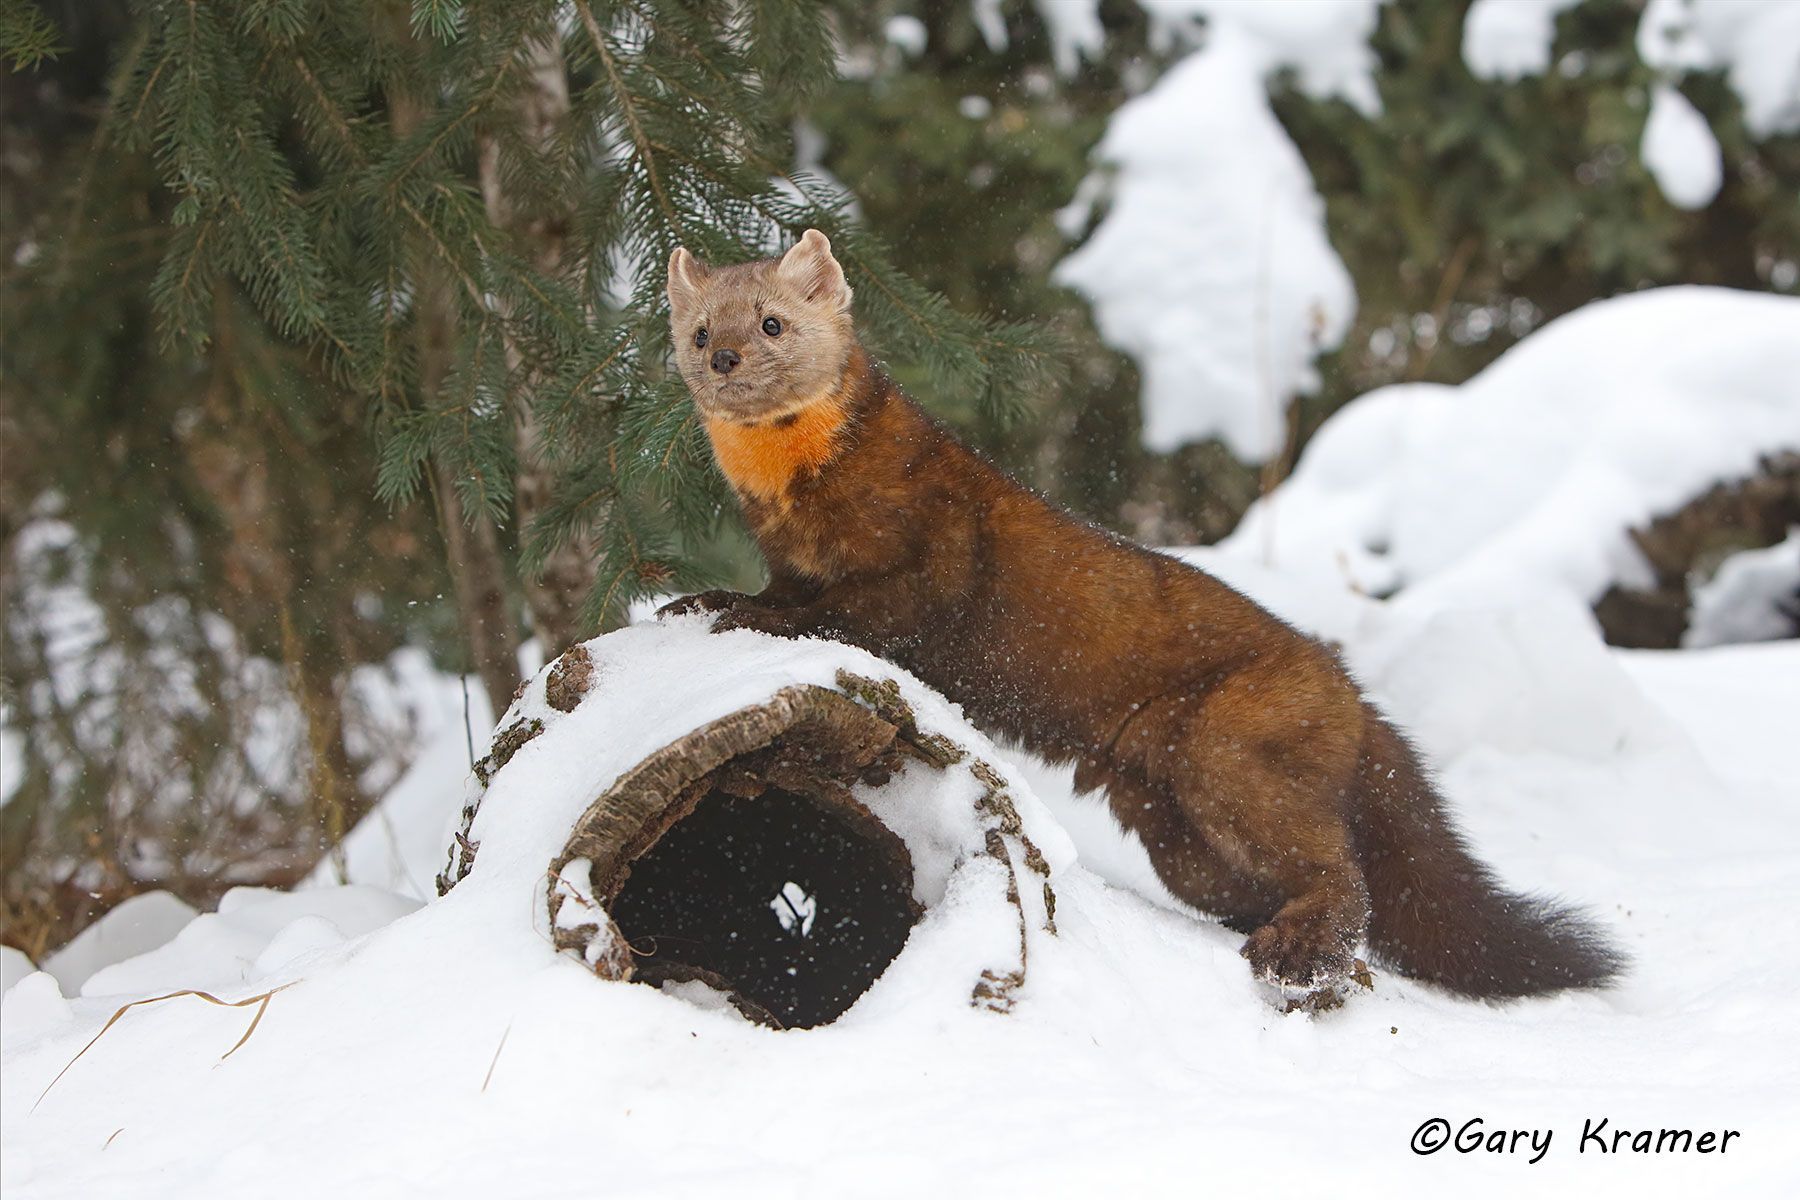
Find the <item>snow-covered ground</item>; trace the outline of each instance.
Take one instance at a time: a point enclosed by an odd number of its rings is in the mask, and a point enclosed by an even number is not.
[[[444,714],[430,750],[359,833],[348,885],[231,893],[215,913],[95,935],[130,958],[80,963],[85,983],[30,973],[0,1003],[0,1191],[13,1198],[138,1196],[756,1196],[1410,1194],[1792,1195],[1800,1184],[1800,1048],[1789,1009],[1800,988],[1800,641],[1659,652],[1606,648],[1585,605],[1596,583],[1630,569],[1618,525],[1780,447],[1800,398],[1744,347],[1639,370],[1617,325],[1660,331],[1679,305],[1731,299],[1669,292],[1594,311],[1544,331],[1457,394],[1365,397],[1326,426],[1289,484],[1230,545],[1181,552],[1303,627],[1340,644],[1364,685],[1419,739],[1479,852],[1514,886],[1556,892],[1593,910],[1633,959],[1616,989],[1496,1006],[1458,1000],[1386,973],[1332,1014],[1282,1015],[1236,953],[1241,939],[1172,902],[1096,800],[1071,795],[1067,776],[988,741],[897,670],[844,647],[705,632],[700,619],[637,626],[596,642],[597,690],[496,774],[473,832],[482,844],[471,875],[444,899],[421,903],[465,800],[460,698],[432,683]],[[1031,924],[1026,982],[1009,1014],[969,1006],[969,969],[1006,949],[987,861],[969,857],[956,785],[906,776],[892,793],[923,814],[909,842],[937,845],[924,919],[885,976],[835,1025],[780,1033],[650,986],[602,982],[549,942],[542,867],[575,810],[653,746],[792,681],[829,682],[838,666],[902,679],[923,724],[997,763],[1054,874],[1057,932]],[[1714,1131],[1710,1153],[1606,1153],[1581,1135],[1604,1121],[1604,1146],[1619,1129]],[[122,1005],[186,987],[234,1002],[273,992],[253,1033],[233,1050],[258,1012],[184,997],[132,1009],[76,1058]],[[1547,399],[1552,357],[1614,359]],[[1766,316],[1744,310],[1698,327],[1719,346]],[[1800,301],[1772,301],[1771,326],[1795,320]],[[1434,455],[1438,435],[1487,454]],[[1489,1150],[1498,1131],[1526,1131],[1510,1153]],[[541,682],[519,704],[543,717]],[[1563,419],[1535,440],[1550,400]],[[1421,1155],[1445,1131],[1461,1143]],[[7,982],[28,966],[6,955]]]

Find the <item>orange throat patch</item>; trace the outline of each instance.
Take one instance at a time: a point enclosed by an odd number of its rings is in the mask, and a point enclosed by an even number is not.
[[[790,484],[797,478],[820,469],[833,458],[848,414],[843,396],[835,390],[799,408],[789,419],[754,426],[708,417],[704,422],[718,464],[737,493],[766,503],[787,504]]]

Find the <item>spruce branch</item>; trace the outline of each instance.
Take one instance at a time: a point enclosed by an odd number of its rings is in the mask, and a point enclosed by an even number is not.
[[[0,59],[9,60],[13,71],[18,72],[34,67],[41,62],[57,58],[62,52],[56,28],[30,0],[0,0]]]
[[[679,233],[682,225],[658,177],[653,149],[639,117],[636,99],[621,77],[617,61],[608,46],[606,36],[600,29],[586,0],[573,0],[574,7],[589,37],[596,56],[604,68],[621,114],[629,127],[637,150],[637,158],[665,219],[666,226],[671,233]]]

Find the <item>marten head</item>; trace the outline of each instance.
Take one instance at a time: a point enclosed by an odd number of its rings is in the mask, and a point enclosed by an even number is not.
[[[734,266],[708,267],[682,247],[675,250],[670,262],[667,287],[678,368],[703,415],[710,420],[759,425],[794,414],[833,392],[842,377],[854,343],[850,312],[851,290],[825,236],[811,229],[780,258]]]

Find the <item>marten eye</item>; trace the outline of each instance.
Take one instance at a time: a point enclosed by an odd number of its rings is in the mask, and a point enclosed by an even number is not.
[[[703,348],[708,344],[709,338],[708,331],[704,328],[699,328],[694,335],[694,344],[696,348]]]
[[[779,319],[771,316],[765,319],[762,324],[762,329],[765,334],[771,337],[775,337],[781,334],[783,326]]]

